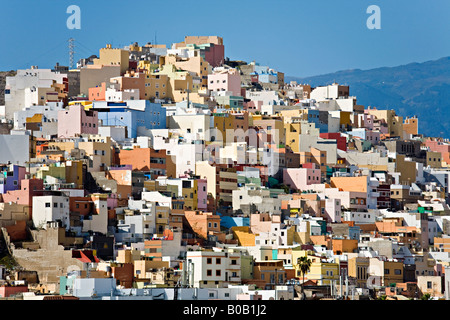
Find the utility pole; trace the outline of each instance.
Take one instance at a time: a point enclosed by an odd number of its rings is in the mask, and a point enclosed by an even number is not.
[[[75,47],[74,42],[74,38],[70,38],[68,39],[69,57],[69,69],[73,69],[74,61],[74,53],[75,53],[74,49]]]

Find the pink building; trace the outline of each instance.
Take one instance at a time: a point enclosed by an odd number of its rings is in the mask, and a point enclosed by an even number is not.
[[[380,131],[368,130],[366,128],[366,134],[365,132],[366,138],[366,140],[371,142],[373,144],[378,144],[380,141]]]
[[[301,190],[307,190],[309,185],[316,184],[321,184],[321,170],[314,166],[310,167],[296,168],[287,168],[283,170],[283,184],[284,184],[292,189]]]
[[[250,100],[252,101],[244,102],[244,110],[246,110],[253,113],[257,111],[261,111],[261,106],[262,108],[263,101],[256,101]]]
[[[329,222],[335,222],[340,223],[341,221],[341,203],[340,199],[333,199],[330,198],[322,200],[324,201],[324,205],[321,210],[321,215]]]
[[[366,109],[364,114],[359,114],[358,117],[359,123],[359,127],[361,128],[363,127],[367,129],[372,130],[374,129],[374,124],[376,120],[376,118],[374,115],[368,114],[368,110]]]
[[[197,191],[198,205],[197,205],[199,210],[203,210],[206,211],[207,207],[207,180],[205,179],[198,179],[197,182],[197,186],[198,190]]]
[[[241,78],[239,72],[235,69],[229,69],[221,71],[208,75],[208,90],[215,91],[231,91],[234,96],[241,96]]]
[[[74,137],[81,134],[98,134],[98,112],[91,110],[84,110],[84,106],[78,105],[74,105],[69,107],[69,109],[63,110],[58,112],[58,138]]]
[[[43,179],[23,179],[21,182],[21,190],[8,191],[2,195],[3,201],[4,203],[11,202],[19,204],[30,206],[30,218],[32,218],[32,198],[37,195],[41,195],[41,192],[44,188]]]
[[[250,216],[250,228],[251,232],[255,234],[264,233],[270,233],[272,229],[272,224],[281,224],[281,219],[280,215],[270,215],[269,213],[265,213],[261,212],[262,213],[252,214]]]

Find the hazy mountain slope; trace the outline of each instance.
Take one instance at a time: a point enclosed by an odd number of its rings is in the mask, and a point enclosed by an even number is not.
[[[358,104],[376,107],[380,109],[395,109],[402,117],[417,115],[419,119],[419,132],[429,136],[441,136],[450,138],[450,56],[436,60],[419,63],[415,63],[394,67],[386,67],[367,70],[345,70],[334,73],[303,78],[287,76],[286,81],[294,80],[300,83],[306,83],[316,86],[329,84],[334,82],[350,86],[350,94],[356,96]]]

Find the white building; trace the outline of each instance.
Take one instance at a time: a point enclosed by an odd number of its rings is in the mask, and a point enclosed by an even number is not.
[[[280,223],[272,223],[270,232],[259,232],[255,237],[255,244],[258,245],[264,245],[262,246],[269,245],[274,249],[276,249],[282,246],[288,246],[287,235],[287,229],[282,227]]]
[[[347,211],[345,212],[344,213],[344,220],[347,221],[354,221],[356,225],[357,224],[372,224],[376,222],[376,214],[373,212],[355,212]]]
[[[27,118],[30,118],[37,114],[42,114],[42,122],[57,122],[58,118],[58,111],[63,110],[64,108],[63,102],[50,102],[44,105],[37,105],[25,107],[24,109],[14,112],[14,129],[26,129]]]
[[[17,70],[17,74],[12,77],[6,77],[5,92],[5,117],[12,120],[14,116],[14,112],[22,110],[23,108],[35,105],[44,105],[49,98],[48,94],[53,95],[58,94],[53,86],[54,83],[63,84],[64,78],[67,78],[67,74],[62,74],[58,72],[54,72],[50,69],[39,69],[36,67],[32,67],[31,69]]]
[[[241,280],[241,266],[240,253],[205,251],[187,251],[186,258],[192,270],[191,275],[194,278],[189,280],[189,283],[193,283],[193,286],[198,288],[215,287],[219,288],[224,286],[228,283],[233,283],[238,284]]]
[[[66,230],[70,230],[69,211],[69,197],[63,196],[50,195],[48,196],[37,196],[33,197],[32,204],[33,211],[32,218],[33,223],[36,228],[41,228],[46,229],[48,222],[54,222],[61,221],[61,226],[66,228]]]
[[[122,91],[114,89],[115,88],[107,88],[105,94],[105,100],[108,101],[115,102],[119,102],[127,100],[139,100],[139,89],[126,89]]]
[[[259,91],[255,91],[247,90],[246,93],[246,98],[251,100],[255,102],[261,101],[263,106],[264,105],[277,105],[284,104],[284,102],[279,96],[277,91],[271,90]]]
[[[267,212],[271,214],[281,214],[281,199],[277,198],[271,197],[270,189],[268,189],[250,185],[246,185],[244,186],[232,191],[232,203],[234,211],[241,210],[245,211],[248,213],[252,213],[251,210],[245,207],[254,207],[256,211],[263,212]]]
[[[95,195],[90,198],[94,202],[95,214],[90,215],[88,219],[83,219],[83,232],[93,231],[94,232],[98,232],[103,234],[107,234],[108,224],[108,212],[107,199],[100,196],[96,197]],[[34,216],[34,209],[33,214]]]

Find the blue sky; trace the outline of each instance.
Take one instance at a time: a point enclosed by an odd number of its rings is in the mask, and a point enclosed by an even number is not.
[[[110,43],[115,47],[121,47],[136,41],[142,44],[154,41],[156,35],[157,42],[169,45],[183,40],[186,35],[218,35],[224,37],[225,55],[231,59],[257,62],[270,66],[291,76],[309,76],[349,69],[366,69],[432,60],[450,55],[450,24],[448,20],[450,0],[426,0],[307,0],[229,0],[225,1],[209,0],[173,1],[136,0],[132,1],[44,0],[15,0],[2,3],[0,14],[0,70],[22,69],[34,65],[44,68],[51,68],[57,62],[68,66],[68,38],[75,37],[75,60],[98,53],[98,49]],[[69,15],[65,12],[69,5],[78,5],[81,10],[81,30],[70,30],[65,26]],[[381,10],[381,30],[369,30],[365,24],[370,15],[365,12],[370,5],[378,5]]]

